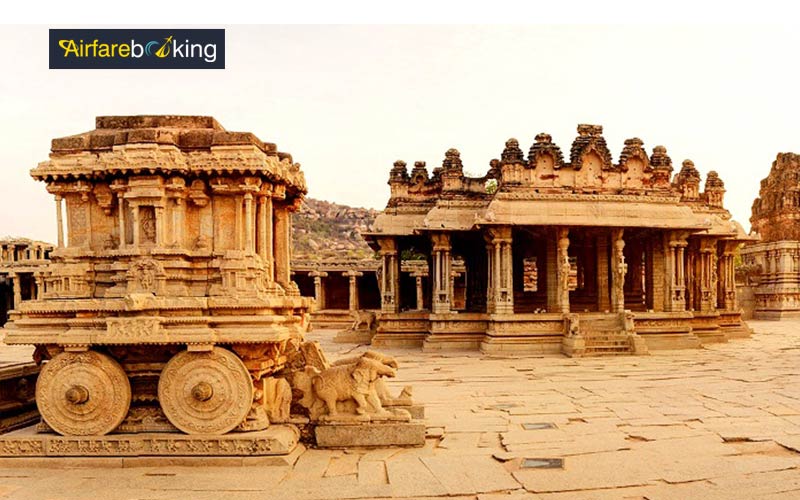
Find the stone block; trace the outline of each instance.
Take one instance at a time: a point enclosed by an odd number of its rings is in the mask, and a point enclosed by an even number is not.
[[[368,423],[317,425],[315,429],[317,447],[326,448],[365,447],[380,446],[423,446],[425,442],[425,424],[421,421],[416,420],[409,422]]]

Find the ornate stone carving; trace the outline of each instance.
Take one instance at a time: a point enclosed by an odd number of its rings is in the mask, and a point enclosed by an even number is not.
[[[57,355],[43,366],[37,382],[36,397],[39,410],[47,424],[58,433],[64,435],[104,435],[114,430],[123,420],[128,412],[131,399],[131,388],[127,377],[121,366],[109,356],[93,351],[84,352],[64,352]]]
[[[243,422],[250,411],[253,400],[253,386],[247,369],[241,360],[228,350],[216,346],[209,352],[195,352],[183,351],[175,355],[165,366],[161,374],[158,388],[159,400],[166,416],[175,427],[188,434],[223,434],[231,431]]]
[[[393,418],[396,414],[384,410],[378,388],[380,377],[394,377],[396,373],[396,362],[392,359],[376,352],[347,360],[335,365],[321,370],[309,365],[302,371],[295,373],[292,380],[293,387],[303,394],[298,403],[308,410],[312,420],[368,420],[376,418]],[[381,389],[381,393],[387,395],[388,391]]]

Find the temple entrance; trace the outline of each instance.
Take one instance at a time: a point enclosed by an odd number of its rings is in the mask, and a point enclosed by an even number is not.
[[[487,290],[487,263],[485,245],[482,235],[476,232],[469,233],[453,233],[452,240],[453,256],[456,263],[453,267],[453,272],[451,277],[453,298],[451,304],[453,310],[468,312],[486,312]]]
[[[378,281],[374,272],[368,273],[365,272],[363,276],[357,277],[358,303],[360,309],[380,309],[380,293],[378,283]]]
[[[548,231],[544,228],[529,228],[515,229],[512,234],[513,241],[512,246],[514,298],[514,313],[526,313],[545,312],[547,308],[548,269],[547,260]]]
[[[325,279],[324,293],[325,297],[324,304],[325,309],[349,309],[349,278],[339,273],[330,273]]]

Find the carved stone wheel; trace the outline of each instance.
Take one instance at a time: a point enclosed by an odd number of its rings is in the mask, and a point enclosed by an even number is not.
[[[44,365],[39,375],[36,386],[36,400],[39,411],[45,421],[53,430],[63,435],[105,435],[119,426],[128,412],[131,400],[131,390],[129,381],[122,367],[112,357],[93,351],[84,352],[62,352]]]
[[[253,386],[250,375],[242,361],[233,352],[215,346],[211,352],[195,352],[183,351],[172,357],[165,366],[159,379],[158,392],[160,404],[169,421],[178,429],[188,434],[223,434],[229,432],[245,420],[253,401]]]

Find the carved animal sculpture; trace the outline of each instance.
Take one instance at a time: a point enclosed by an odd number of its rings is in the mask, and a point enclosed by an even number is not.
[[[357,363],[361,358],[369,358],[380,362],[387,366],[396,370],[399,367],[397,361],[391,356],[375,351],[367,351],[358,356],[342,358],[332,363],[333,366],[339,366]],[[404,388],[401,396],[396,398],[391,395],[387,386],[384,380],[379,378],[375,382],[374,387],[376,394],[383,405],[392,405],[400,402],[410,404],[410,395],[411,387]]]
[[[315,396],[324,401],[328,411],[328,418],[337,416],[336,402],[352,399],[356,402],[356,414],[363,415],[371,410],[375,413],[380,413],[384,411],[374,385],[381,376],[396,377],[396,369],[389,366],[377,360],[362,356],[356,363],[334,366],[325,370],[312,378],[312,386]]]
[[[361,325],[365,325],[367,331],[372,331],[375,327],[377,318],[375,313],[371,311],[361,310],[356,310],[352,312],[354,319],[350,329],[354,331],[358,331]]]

